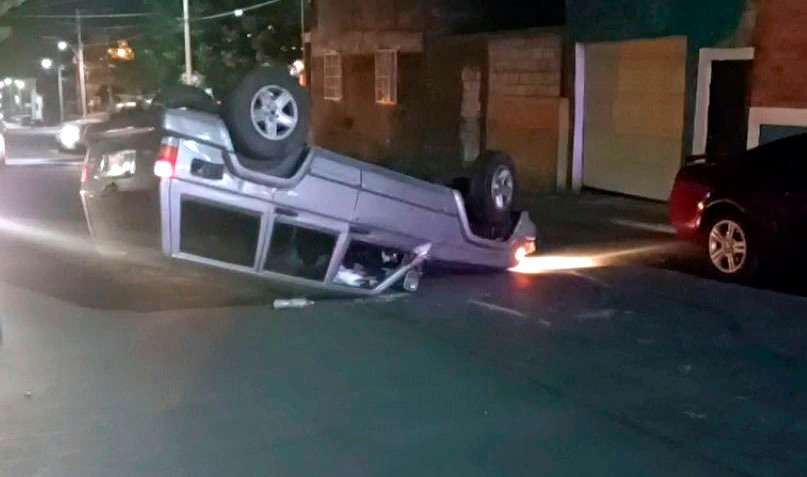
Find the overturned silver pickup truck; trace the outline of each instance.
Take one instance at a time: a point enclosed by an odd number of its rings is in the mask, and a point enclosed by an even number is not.
[[[163,116],[163,139],[154,170],[159,179],[163,252],[172,258],[247,273],[283,284],[304,287],[317,291],[364,295],[380,294],[393,287],[416,291],[425,265],[486,270],[505,270],[515,265],[520,257],[535,251],[536,229],[527,213],[512,210],[517,189],[513,162],[502,153],[486,153],[478,162],[474,176],[465,182],[464,191],[423,181],[305,144],[307,136],[308,98],[292,77],[267,67],[250,74],[217,114],[187,109],[168,109]]]

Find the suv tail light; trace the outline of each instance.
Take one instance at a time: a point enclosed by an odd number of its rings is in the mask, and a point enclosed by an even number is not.
[[[154,166],[154,174],[158,177],[163,179],[174,177],[177,158],[178,158],[178,140],[175,138],[165,138],[162,142],[158,156]]]

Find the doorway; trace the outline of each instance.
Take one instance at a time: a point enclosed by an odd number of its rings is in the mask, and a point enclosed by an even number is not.
[[[718,159],[737,156],[746,150],[747,142],[749,106],[748,101],[748,88],[752,62],[747,60],[739,61],[713,61],[712,66],[712,79],[709,88],[710,99],[708,115],[708,130],[706,148],[706,154],[713,158]]]

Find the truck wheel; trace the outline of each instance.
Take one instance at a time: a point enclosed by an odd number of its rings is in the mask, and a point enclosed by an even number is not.
[[[509,223],[511,219],[515,201],[518,193],[518,186],[515,169],[512,159],[505,153],[494,151],[486,151],[476,161],[468,195],[469,205],[469,213],[475,221],[483,225],[497,226]]]
[[[218,114],[220,108],[216,102],[206,93],[202,90],[198,88],[186,85],[174,85],[161,90],[155,97],[153,102],[169,109],[187,108],[193,110],[211,113]]]
[[[281,161],[290,156],[299,154],[305,146],[307,138],[310,109],[309,95],[285,69],[262,67],[248,74],[225,102],[223,110],[223,117],[228,127],[236,149],[241,153],[257,160],[272,161]]]

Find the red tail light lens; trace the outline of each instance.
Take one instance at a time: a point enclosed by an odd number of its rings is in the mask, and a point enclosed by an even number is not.
[[[178,146],[169,142],[164,142],[161,146],[157,160],[154,166],[154,174],[160,178],[170,178],[174,176],[175,168],[178,155]]]
[[[80,181],[83,185],[88,179],[89,173],[89,166],[88,161],[85,160],[82,166],[81,177]]]

